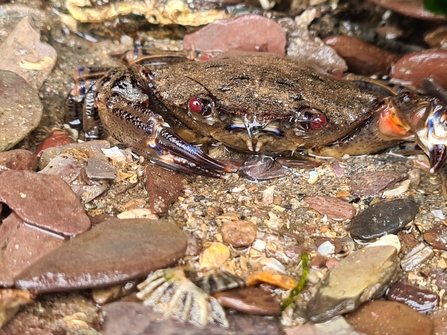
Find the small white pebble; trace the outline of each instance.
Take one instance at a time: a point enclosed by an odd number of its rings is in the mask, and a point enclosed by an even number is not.
[[[313,184],[315,184],[318,180],[319,179],[318,174],[315,170],[311,171],[310,170],[308,181],[308,183],[312,185]]]

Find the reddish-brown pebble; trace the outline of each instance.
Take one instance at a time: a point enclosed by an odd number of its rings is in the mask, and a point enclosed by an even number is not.
[[[25,221],[38,227],[68,236],[76,235],[87,231],[90,227],[90,221],[85,212],[84,207],[68,185],[60,177],[25,170],[21,171],[10,170],[0,174],[0,201],[5,203],[19,216]]]
[[[36,149],[36,157],[40,157],[45,149],[47,149],[51,147],[56,147],[63,146],[72,142],[68,135],[69,134],[65,131],[59,130],[54,130]]]
[[[221,230],[222,236],[224,241],[230,244],[235,247],[246,247],[250,245],[254,241],[256,237],[257,231],[256,225],[250,221],[242,220],[236,221],[229,221],[224,223]]]
[[[364,42],[354,37],[342,35],[331,36],[324,39],[324,42],[328,45],[334,48],[337,53],[345,60],[348,66],[348,71],[358,74],[365,75],[381,75],[388,74],[392,64],[396,59],[397,55],[375,46]]]
[[[353,195],[360,196],[365,196],[374,195],[378,193],[388,187],[392,187],[395,183],[405,178],[406,174],[389,170],[387,171],[380,171],[362,172],[356,173],[351,176],[351,191]]]
[[[309,197],[305,197],[304,201],[313,209],[333,220],[337,221],[341,221],[348,220],[354,217],[356,213],[355,209],[352,205],[345,201],[341,199],[333,197],[325,196],[313,196]]]
[[[23,271],[15,279],[15,286],[40,292],[59,291],[108,286],[139,278],[155,270],[171,265],[184,255],[187,245],[187,238],[177,226],[168,222],[160,220],[136,219],[112,219],[99,224],[89,231],[70,240]]]
[[[429,77],[433,78],[443,87],[447,89],[447,50],[435,49],[430,49],[419,52],[408,54],[399,59],[392,67],[390,74],[391,78],[395,79],[404,84],[405,85],[411,85],[420,88],[422,87],[422,79]]]
[[[441,15],[437,15],[429,11],[424,9],[423,0],[370,0],[377,4],[388,9],[390,9],[404,15],[405,16],[409,16],[415,18],[426,20],[446,20],[446,17]]]
[[[441,26],[439,27],[438,27],[434,30],[428,33],[424,36],[424,41],[432,48],[440,48],[445,49],[447,46],[447,26]]]
[[[406,305],[419,312],[429,312],[433,310],[438,306],[439,300],[439,296],[435,293],[428,290],[417,287],[409,284],[403,283],[396,283],[388,289],[387,298],[388,300],[400,302]]]
[[[424,233],[424,240],[435,248],[438,249],[443,250],[447,250],[447,227],[443,224],[438,224],[430,229]]]
[[[271,294],[257,287],[247,287],[241,288],[218,292],[212,294],[219,302],[224,307],[231,308],[248,314],[265,315],[277,315],[281,313],[281,309],[279,303],[273,298]]]
[[[260,51],[274,53],[285,56],[286,36],[285,32],[278,23],[263,16],[252,14],[248,14],[227,20],[219,20],[212,23],[194,33],[184,36],[184,50],[213,51],[225,51],[234,50],[256,52]]]
[[[434,330],[433,335],[446,335],[447,333],[447,310],[446,312],[445,310],[438,313],[431,315],[430,318],[433,321],[434,325]]]
[[[21,149],[9,150],[11,151],[0,152],[0,173],[7,170],[35,170],[37,166],[37,160],[33,153],[27,150]]]
[[[443,290],[441,289],[447,290],[447,269],[445,269],[436,267],[431,269],[429,276],[434,283],[438,288],[439,290]]]
[[[364,304],[357,310],[346,317],[346,320],[353,326],[356,331],[363,332],[369,335],[406,335],[410,334],[427,335],[432,335],[433,327],[433,323],[430,319],[407,306],[398,302],[388,301],[375,301]]]
[[[27,267],[35,262],[39,259],[63,244],[64,240],[55,236],[49,234],[26,225],[21,218],[12,212],[3,222],[0,226],[0,244],[2,252],[0,254],[0,281],[0,286],[13,286],[14,282],[14,277]]]

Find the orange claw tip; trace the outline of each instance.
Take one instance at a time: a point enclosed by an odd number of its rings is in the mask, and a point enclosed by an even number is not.
[[[411,128],[401,115],[399,110],[390,102],[382,107],[380,111],[380,115],[378,123],[378,127],[381,134],[391,137],[404,139],[411,136]]]

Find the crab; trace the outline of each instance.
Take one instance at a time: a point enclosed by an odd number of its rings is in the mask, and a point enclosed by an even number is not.
[[[127,65],[111,69],[79,69],[75,94],[69,97],[67,107],[71,111],[84,107],[84,130],[88,133],[101,121],[104,128],[111,136],[133,148],[134,151],[167,168],[212,177],[221,177],[234,170],[227,165],[211,158],[175,133],[171,125],[179,122],[200,134],[211,138],[239,151],[259,155],[289,155],[299,151],[307,151],[317,155],[339,157],[345,154],[356,155],[375,153],[404,141],[415,141],[429,156],[432,173],[442,168],[447,158],[447,108],[445,102],[438,98],[415,93],[406,89],[393,90],[385,86],[369,82],[339,79],[289,58],[266,54],[229,54],[205,61],[184,61],[171,55],[156,59],[138,51],[127,54]],[[172,64],[166,65],[166,59],[176,60]]]

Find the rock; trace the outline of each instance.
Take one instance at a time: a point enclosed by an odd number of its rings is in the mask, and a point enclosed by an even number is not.
[[[33,153],[27,150],[21,149],[14,149],[16,150],[11,150],[3,152],[0,152],[0,173],[7,170],[35,170],[37,166],[37,160]]]
[[[365,248],[354,252],[343,259],[333,268],[323,280],[319,289],[315,295],[308,303],[307,314],[311,321],[318,322],[328,320],[334,316],[343,314],[355,310],[360,304],[371,299],[381,296],[392,282],[396,280],[396,276],[399,264],[396,249],[391,246]]]
[[[422,88],[422,80],[429,77],[435,80],[445,89],[447,89],[447,50],[435,49],[430,49],[405,55],[397,61],[391,68],[390,77],[396,80],[406,86],[410,85],[418,88]]]
[[[71,183],[79,177],[81,173],[82,167],[81,163],[70,154],[61,154],[50,160],[50,161],[39,173],[43,174],[47,174],[57,176],[71,186]],[[76,193],[76,189],[72,191]],[[77,195],[80,196],[82,193]]]
[[[72,141],[69,137],[67,132],[65,131],[55,129],[42,143],[41,143],[37,146],[36,151],[36,156],[39,157],[42,155],[43,151],[49,148],[54,147],[58,147],[66,145],[72,143]]]
[[[430,319],[433,321],[434,327],[433,335],[445,335],[447,332],[447,311],[444,311],[437,313],[430,316]]]
[[[315,324],[311,322],[288,329],[286,329],[286,335],[343,335],[365,335],[367,334],[357,332],[353,328],[343,317],[337,316],[326,322],[322,323]]]
[[[36,90],[31,87],[27,82],[16,73],[9,71],[0,71],[0,126],[2,130],[0,137],[0,152],[10,149],[28,135],[31,131],[37,127],[41,119],[43,108]]]
[[[90,221],[82,205],[79,200],[68,185],[60,178],[55,176],[42,174],[26,170],[20,171],[9,170],[0,174],[0,201],[5,203],[20,217],[25,221],[38,227],[52,231],[67,236],[73,236],[87,231],[90,227]]]
[[[424,240],[431,245],[436,249],[445,250],[447,251],[447,227],[443,224],[438,224],[430,229],[424,233]]]
[[[147,163],[145,171],[146,181],[146,188],[149,195],[151,213],[159,214],[167,212],[170,206],[176,201],[183,190],[184,186],[183,182],[183,176],[177,172],[169,171],[151,163]]]
[[[346,318],[347,322],[351,324],[356,331],[363,332],[369,335],[380,335],[384,334],[393,335],[406,335],[410,334],[427,335],[432,335],[433,327],[433,323],[430,319],[407,306],[397,302],[383,301],[379,301],[368,302],[356,311],[350,314]]]
[[[15,278],[15,286],[21,288],[26,288],[40,292],[68,290],[108,286],[132,280],[144,276],[150,272],[174,263],[183,256],[187,245],[187,238],[178,227],[168,222],[159,220],[131,219],[126,220],[112,219],[99,224],[89,231],[70,240],[56,250],[26,269]]]
[[[231,308],[244,313],[259,315],[277,315],[281,313],[281,308],[277,300],[274,299],[271,294],[260,288],[254,287],[245,287],[243,288],[239,288],[218,292],[212,294],[219,302],[224,307]]]
[[[199,262],[202,268],[210,269],[217,268],[223,265],[230,256],[230,252],[228,247],[221,243],[217,242],[213,242],[210,246],[205,249],[200,255]]]
[[[303,199],[305,203],[309,205],[313,209],[317,211],[323,215],[327,215],[331,219],[337,221],[343,221],[351,219],[356,215],[356,209],[352,205],[345,201],[341,199],[333,197],[325,196],[314,196],[310,197],[306,197]]]
[[[97,158],[88,158],[87,163],[87,167],[86,165],[85,170],[86,176],[90,179],[94,180],[98,180],[107,179],[112,180],[115,178],[116,170],[108,163],[101,160]]]
[[[383,75],[388,74],[392,64],[398,56],[383,49],[377,48],[376,46],[366,43],[361,40],[354,37],[343,35],[339,35],[335,36],[331,36],[324,39],[325,43],[335,49],[335,50],[346,62],[348,66],[348,71],[358,74],[368,76],[376,74],[377,75]]]
[[[45,231],[36,229],[24,223],[23,220],[14,213],[11,213],[3,222],[0,226],[0,248],[2,251],[0,254],[0,281],[0,286],[13,286],[14,282],[14,277],[31,264],[35,262],[64,243],[63,239],[47,233]]]
[[[152,308],[139,303],[131,302],[115,302],[104,306],[105,316],[105,320],[102,335],[129,335],[152,334],[174,335],[178,334],[187,335],[231,335],[235,334],[252,335],[281,335],[279,321],[276,319],[268,318],[256,315],[240,314],[228,314],[230,326],[227,330],[213,325],[209,325],[202,329],[187,323],[182,324],[172,319],[163,318],[163,314],[155,312]]]
[[[11,71],[15,72],[23,78],[35,89],[39,89],[47,77],[51,72],[56,62],[57,56],[56,50],[51,46],[40,41],[40,34],[31,26],[29,17],[24,17],[17,25],[5,41],[0,45],[0,69]]]
[[[431,269],[429,276],[433,281],[436,286],[437,286],[439,290],[443,290],[441,289],[447,290],[447,269],[445,268],[436,268],[438,267]]]
[[[370,0],[379,5],[388,9],[390,9],[404,15],[419,19],[426,20],[442,21],[446,20],[445,16],[435,14],[429,11],[424,9],[423,1],[419,0]]]
[[[362,172],[356,173],[351,176],[351,194],[358,196],[367,196],[374,195],[387,188],[393,187],[395,183],[401,180],[406,177],[406,174],[394,171],[387,170],[389,171],[380,171]]]
[[[424,313],[429,312],[433,310],[438,306],[439,300],[439,296],[436,294],[426,289],[422,289],[412,285],[404,283],[397,283],[390,287],[387,293],[387,299],[392,301],[396,301],[404,304],[410,307],[416,311]]]
[[[388,201],[382,201],[373,205],[362,212],[352,219],[351,224],[350,231],[352,238],[367,239],[374,239],[386,234],[395,234],[404,228],[407,224],[413,220],[419,209],[418,204],[411,198],[399,199]]]
[[[255,240],[257,233],[257,229],[255,224],[250,221],[244,220],[240,220],[236,221],[232,221],[226,222],[222,225],[221,231],[224,242],[231,244],[234,247],[246,247],[250,245]]]
[[[414,269],[427,260],[433,257],[434,255],[433,249],[431,247],[427,246],[423,243],[420,243],[401,259],[401,266],[404,271],[410,271]]]
[[[435,48],[446,49],[447,47],[447,26],[439,26],[432,31],[428,33],[424,36],[424,40],[431,48]]]
[[[23,290],[4,289],[0,289],[0,329],[4,327],[6,324],[18,311],[21,306],[28,303],[32,301],[32,297],[29,291]]]
[[[263,16],[252,14],[247,14],[230,19],[216,21],[195,32],[184,37],[183,46],[184,50],[211,51],[218,51],[223,52],[231,50],[235,50],[253,52],[267,52],[285,55],[286,37],[285,33],[279,24],[274,21]]]

